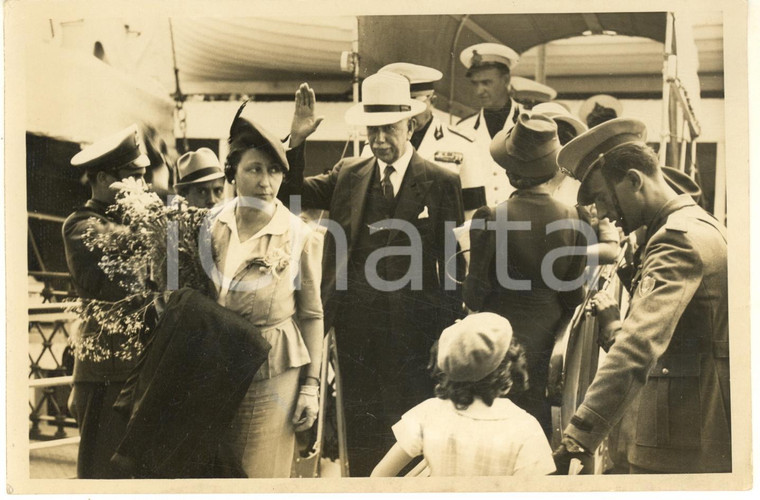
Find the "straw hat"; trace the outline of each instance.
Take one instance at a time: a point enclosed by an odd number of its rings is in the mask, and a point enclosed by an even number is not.
[[[367,77],[362,83],[362,101],[348,109],[345,115],[346,122],[351,125],[376,126],[391,124],[406,118],[410,118],[424,111],[426,107],[425,103],[412,98],[410,94],[410,81],[405,77],[393,72],[383,71]]]

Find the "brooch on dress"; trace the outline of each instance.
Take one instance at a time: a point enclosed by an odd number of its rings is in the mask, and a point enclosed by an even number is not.
[[[256,257],[251,261],[252,265],[256,266],[261,274],[273,274],[274,276],[279,278],[279,274],[288,267],[290,259],[289,245],[286,244],[280,247],[272,249],[263,257]]]

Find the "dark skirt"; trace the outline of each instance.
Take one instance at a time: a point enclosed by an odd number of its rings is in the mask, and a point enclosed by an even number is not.
[[[489,295],[484,302],[483,311],[493,312],[507,318],[512,326],[514,338],[525,348],[529,380],[529,389],[522,393],[509,396],[511,400],[538,420],[549,439],[552,433],[551,406],[546,394],[549,364],[558,329],[564,314],[569,314],[560,301],[558,293],[551,290],[536,289],[525,292],[510,291],[502,289]]]

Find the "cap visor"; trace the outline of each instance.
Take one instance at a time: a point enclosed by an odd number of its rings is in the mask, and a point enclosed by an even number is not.
[[[131,162],[131,165],[138,168],[146,168],[150,166],[151,164],[149,159],[146,154],[141,154],[138,158]]]

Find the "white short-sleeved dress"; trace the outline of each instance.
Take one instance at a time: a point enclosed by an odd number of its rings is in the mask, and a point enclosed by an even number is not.
[[[458,410],[450,400],[432,398],[425,401],[408,411],[393,428],[397,442],[405,452],[411,456],[423,455],[429,465],[431,476],[479,476],[546,475],[555,471],[551,448],[539,424],[536,419],[507,399],[496,399],[490,408],[478,399],[465,410]]]

